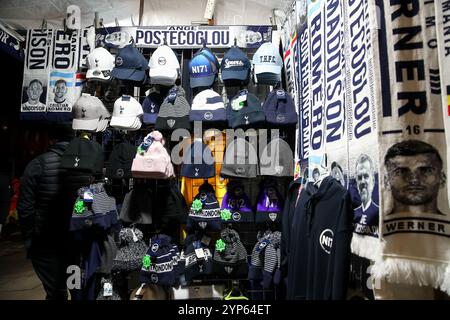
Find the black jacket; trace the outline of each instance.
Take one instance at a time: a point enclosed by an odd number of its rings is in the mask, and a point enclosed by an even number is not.
[[[21,180],[20,192],[17,207],[21,229],[26,242],[27,247],[32,243],[33,246],[58,247],[64,245],[69,236],[69,226],[72,210],[77,193],[77,189],[90,183],[90,178],[88,175],[69,172],[60,168],[60,164],[62,156],[68,144],[67,142],[59,142],[50,147],[48,151],[32,160],[28,165]]]
[[[309,182],[301,194],[294,216],[293,222],[294,226],[292,235],[288,274],[288,299],[303,299],[314,300],[345,299],[348,282],[349,271],[350,247],[352,232],[353,210],[349,192],[344,188],[333,177],[325,177],[318,188]]]

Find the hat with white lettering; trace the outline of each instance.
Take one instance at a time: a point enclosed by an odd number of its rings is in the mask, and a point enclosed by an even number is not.
[[[150,239],[149,248],[146,255],[142,258],[142,266],[139,278],[140,283],[152,284],[166,286],[173,286],[176,281],[176,273],[174,266],[173,252],[171,250],[173,246],[171,242],[171,237],[162,234],[158,234]]]
[[[252,209],[251,203],[249,198],[245,192],[243,185],[237,181],[230,181],[227,186],[227,191],[223,198],[222,203],[222,210],[226,209],[230,211],[231,215],[229,218],[229,222],[234,222],[238,223],[243,222],[254,222],[254,213]]]
[[[86,73],[86,79],[105,80],[109,80],[111,75],[111,71],[112,71],[115,65],[115,60],[113,55],[109,51],[102,47],[98,47],[93,50],[86,58],[88,69]]]
[[[189,116],[191,121],[223,122],[227,120],[227,116],[223,100],[221,96],[217,93],[210,89],[202,91],[195,96],[192,103],[192,108],[190,111]]]
[[[190,230],[196,229],[205,230],[220,230],[221,226],[221,220],[220,207],[215,194],[214,188],[208,183],[203,183],[199,188],[199,193],[195,197],[191,206],[189,213],[187,224],[187,228]]]
[[[80,98],[77,99],[72,108],[73,119],[72,124],[72,130],[79,130],[97,132],[104,131],[107,126],[108,119],[111,115],[110,114],[103,104],[100,99],[87,93],[83,93]]]
[[[147,61],[140,51],[131,44],[119,50],[116,56],[115,61],[115,66],[111,73],[112,77],[123,80],[128,80],[138,82],[143,82],[146,76],[147,65]]]
[[[179,73],[180,65],[178,60],[174,52],[171,48],[166,45],[162,45],[155,50],[150,59],[148,64],[149,68],[150,82],[153,84],[159,84],[163,85],[168,86],[174,85]]]
[[[274,84],[281,81],[281,71],[283,64],[279,51],[275,45],[269,42],[268,42],[261,45],[255,53],[252,62],[254,66],[254,71],[257,78],[258,83],[263,84]]]
[[[139,117],[143,115],[143,111],[141,105],[135,98],[128,95],[122,95],[114,104],[114,108],[110,125],[118,129],[127,130],[138,130],[141,126],[141,122]]]
[[[204,54],[202,51],[193,57],[189,64],[190,84],[191,88],[202,87],[211,87],[215,80],[218,73],[218,69],[216,65],[214,59],[213,61],[207,53],[206,49]]]
[[[237,47],[233,46],[226,52],[221,62],[221,73],[222,79],[226,86],[235,86],[248,85],[249,80],[251,65],[249,60],[243,51]]]

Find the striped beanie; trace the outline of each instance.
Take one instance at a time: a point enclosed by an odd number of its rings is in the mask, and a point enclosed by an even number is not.
[[[190,209],[187,223],[187,227],[189,230],[196,229],[208,229],[212,231],[220,230],[221,226],[221,216],[220,207],[215,194],[214,188],[208,183],[203,183],[199,188],[199,193],[195,197]]]
[[[189,114],[191,122],[192,121],[223,122],[227,121],[227,116],[223,100],[221,96],[213,90],[208,89],[203,91],[202,91],[196,95],[192,103],[192,108]]]
[[[175,86],[170,89],[168,94],[161,105],[158,116],[155,127],[158,130],[173,130],[183,128],[189,130],[191,129],[189,118],[190,106],[186,98],[184,89],[180,86]]]
[[[238,233],[234,230],[230,228],[225,228],[221,233],[220,239],[217,240],[213,258],[214,262],[214,272],[220,275],[239,278],[247,275],[248,271],[247,260],[247,252],[241,241]]]

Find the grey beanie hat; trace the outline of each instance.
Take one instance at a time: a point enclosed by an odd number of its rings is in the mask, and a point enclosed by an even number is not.
[[[113,270],[122,271],[135,271],[140,270],[143,256],[145,255],[148,250],[148,247],[143,240],[143,233],[138,229],[127,228],[123,228],[119,233],[119,237],[120,243],[119,249],[113,263]]]
[[[225,243],[225,247],[223,251],[215,250],[213,257],[213,261],[231,266],[235,266],[241,263],[246,263],[247,255],[246,249],[240,240],[239,234],[235,230],[227,228],[221,231],[221,240]]]
[[[276,139],[271,140],[261,153],[259,159],[260,175],[281,177],[286,176],[293,176],[294,172],[294,162],[293,153],[289,145],[283,140],[279,138],[274,138]]]
[[[252,178],[257,177],[258,173],[258,161],[257,152],[253,146],[243,138],[237,138],[228,145],[226,149],[221,170],[221,175],[227,177]]]

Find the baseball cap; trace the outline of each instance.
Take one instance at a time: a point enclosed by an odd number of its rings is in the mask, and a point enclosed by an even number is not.
[[[109,51],[101,47],[99,47],[94,49],[91,53],[88,54],[86,58],[88,69],[86,73],[86,79],[106,80],[110,80],[111,72],[115,65],[115,60],[112,54],[109,53]]]
[[[282,59],[277,48],[274,44],[268,42],[261,45],[255,53],[253,57],[253,62],[255,74],[257,77],[258,83],[263,84],[273,84],[281,80],[281,71],[283,64]]]
[[[114,108],[111,121],[111,126],[119,129],[128,130],[138,130],[142,124],[139,118],[143,113],[142,106],[135,98],[128,95],[123,95],[118,99],[114,102]]]
[[[250,62],[244,52],[237,47],[231,47],[225,54],[221,62],[221,67],[222,79],[226,85],[232,86],[233,85],[244,85],[248,84],[251,66]]]
[[[124,80],[128,80],[140,82],[144,81],[146,75],[147,65],[147,61],[137,48],[130,44],[119,50],[119,51],[115,59],[115,66],[110,75],[118,79]]]
[[[143,118],[143,122],[146,124],[155,124],[157,119],[161,104],[162,104],[163,100],[163,96],[160,94],[156,92],[152,92],[147,95],[142,104],[143,111],[144,113]]]
[[[155,50],[150,59],[148,64],[149,68],[150,82],[153,84],[159,84],[169,86],[174,85],[176,80],[178,77],[178,73],[180,69],[180,65],[178,60],[174,52],[171,48],[166,45],[162,45]]]
[[[293,100],[291,96],[285,91],[281,89],[276,89],[271,92],[266,99],[263,105],[263,109],[266,116],[266,120],[273,125],[282,126],[284,127],[288,125],[296,125],[298,121],[298,116],[295,110],[295,105]]]
[[[222,121],[226,121],[227,119],[226,111],[222,97],[217,93],[210,89],[202,91],[195,96],[192,105],[189,115],[191,121],[206,121],[211,122]]]
[[[218,69],[214,61],[207,55],[205,50],[205,53],[201,52],[193,57],[189,64],[190,84],[191,88],[202,87],[211,87],[215,80],[218,73]]]
[[[73,106],[72,111],[73,115],[72,126],[73,131],[74,130],[97,131],[98,132],[106,130],[108,118],[111,116],[110,114],[103,104],[100,99],[87,93],[83,93],[77,100]]]

